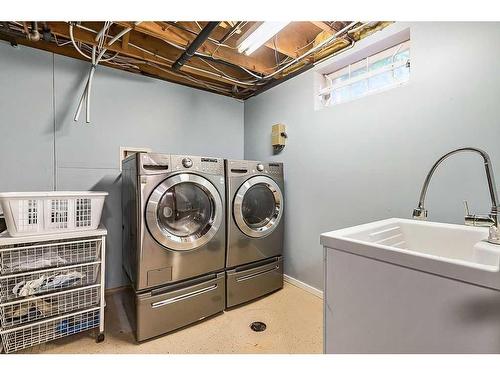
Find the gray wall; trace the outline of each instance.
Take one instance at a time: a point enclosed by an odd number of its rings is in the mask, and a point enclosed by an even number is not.
[[[103,190],[109,192],[102,219],[109,231],[106,281],[108,289],[124,284],[121,266],[121,192],[119,164],[119,146],[149,147],[158,152],[179,153],[236,158],[243,158],[243,104],[233,99],[169,83],[103,67],[96,72],[92,95],[92,123],[86,125],[84,111],[78,125],[72,119],[88,73],[88,63],[24,47],[15,49],[0,41],[0,191],[61,190]]]
[[[388,217],[408,217],[417,199],[420,187],[427,171],[435,159],[450,149],[466,145],[481,147],[490,153],[498,175],[500,171],[500,130],[499,117],[500,79],[497,62],[500,58],[500,23],[417,23],[411,25],[412,61],[411,81],[407,86],[318,111],[314,110],[313,71],[309,71],[243,103],[225,97],[102,67],[97,71],[92,98],[92,124],[75,124],[72,119],[88,68],[87,63],[27,48],[14,49],[0,41],[0,191],[83,189],[105,190],[110,192],[104,212],[104,221],[110,230],[109,239],[107,286],[114,287],[123,284],[121,268],[121,241],[120,184],[118,156],[120,146],[148,146],[159,152],[186,153],[243,158],[243,122],[245,158],[284,161],[286,180],[286,218],[285,270],[288,275],[322,289],[322,253],[318,238],[321,232]],[[463,215],[461,201],[467,198],[473,211],[484,213],[489,209],[483,171],[478,156],[462,155],[447,162],[434,178],[428,197],[429,219],[460,223]],[[273,157],[270,145],[271,124],[285,122],[289,136],[288,145],[280,155]],[[382,38],[393,29],[405,26],[394,25],[372,37]]]
[[[314,71],[309,71],[245,102],[245,159],[278,160],[285,162],[286,207],[285,273],[320,289],[323,281],[322,250],[319,244],[319,233],[388,217],[409,217],[418,197],[421,185],[429,168],[438,157],[451,149],[463,146],[477,146],[490,153],[496,174],[500,176],[500,76],[497,69],[500,56],[500,23],[411,23],[411,76],[409,85],[318,111],[314,111]],[[478,213],[489,213],[489,202],[481,159],[473,154],[462,154],[444,163],[431,184],[427,202],[431,220],[460,223],[463,219],[462,200],[467,199],[472,210]],[[273,156],[270,144],[271,125],[275,123],[286,123],[289,139],[281,155]],[[380,39],[409,25],[396,24],[372,36]]]

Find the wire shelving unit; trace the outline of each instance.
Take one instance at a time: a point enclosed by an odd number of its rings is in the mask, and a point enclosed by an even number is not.
[[[84,331],[96,330],[96,342],[104,341],[104,286],[106,230],[102,225],[97,230],[22,237],[11,237],[4,231],[0,236],[0,352],[10,353]]]

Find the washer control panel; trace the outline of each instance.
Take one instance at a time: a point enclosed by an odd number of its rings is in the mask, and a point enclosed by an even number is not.
[[[197,156],[177,155],[171,155],[172,171],[189,170],[195,171],[203,173],[219,175],[223,175],[224,171],[224,166],[223,159],[219,158],[201,157]]]
[[[281,163],[269,163],[269,167],[268,168],[269,174],[276,176],[282,176],[283,174],[283,164]]]
[[[283,163],[275,162],[268,162],[270,163],[263,162],[240,160],[229,160],[227,163],[227,172],[229,177],[234,176],[250,175],[255,174],[269,175],[275,178],[283,178]]]

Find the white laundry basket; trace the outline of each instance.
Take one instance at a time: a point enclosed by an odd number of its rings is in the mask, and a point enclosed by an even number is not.
[[[96,229],[99,225],[105,198],[109,194],[105,192],[97,192],[87,191],[83,192],[63,191],[54,191],[52,192],[18,192],[0,193],[0,204],[4,213],[7,229],[11,236],[37,235],[46,233],[79,231]]]

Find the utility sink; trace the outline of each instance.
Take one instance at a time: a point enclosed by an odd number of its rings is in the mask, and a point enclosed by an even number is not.
[[[488,229],[484,228],[396,218],[392,218],[321,234],[320,242],[325,247],[387,262],[492,288],[500,289],[500,245],[492,244],[486,241],[488,237]]]

